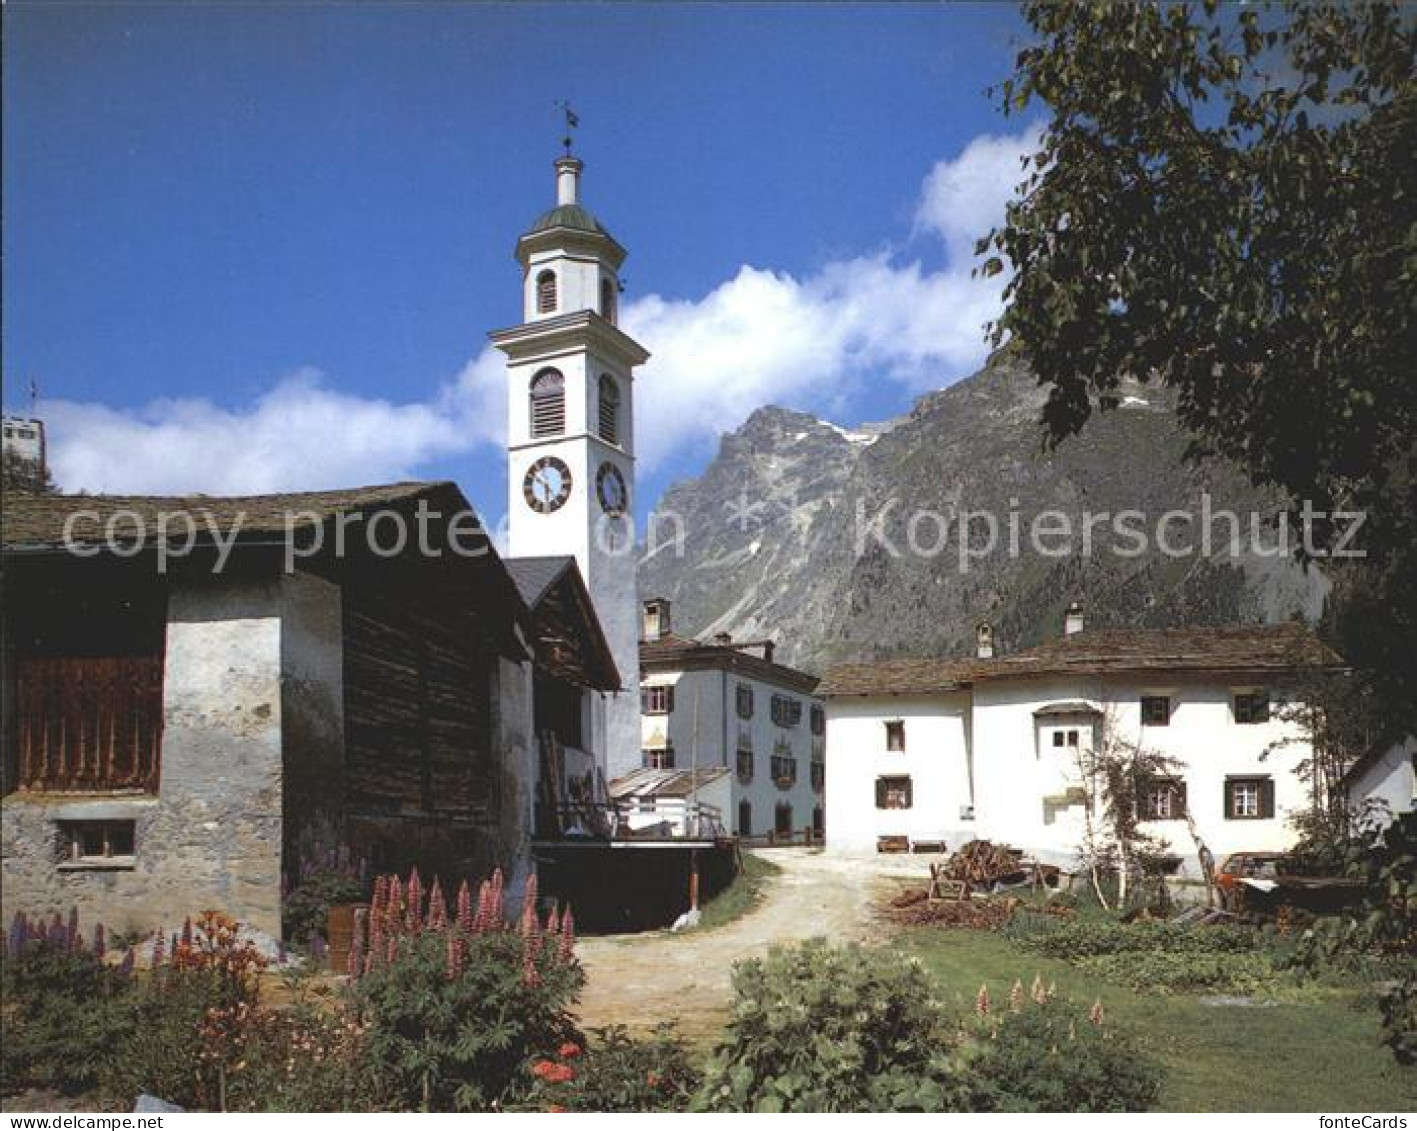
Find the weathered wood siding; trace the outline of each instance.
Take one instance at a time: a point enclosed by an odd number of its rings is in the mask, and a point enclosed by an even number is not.
[[[357,599],[346,600],[344,621],[347,782],[352,810],[369,814],[425,814],[468,819],[486,818],[494,768],[491,747],[491,665],[494,658],[425,614]]]
[[[22,657],[17,664],[17,729],[20,789],[30,791],[97,791],[135,789],[158,791],[163,713],[163,659],[161,655],[66,658]]]

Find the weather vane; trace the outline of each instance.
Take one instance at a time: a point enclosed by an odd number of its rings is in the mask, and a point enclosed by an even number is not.
[[[574,138],[573,131],[579,127],[580,123],[579,118],[567,100],[559,100],[554,104],[564,112],[566,135],[562,140],[567,156],[571,155]]]

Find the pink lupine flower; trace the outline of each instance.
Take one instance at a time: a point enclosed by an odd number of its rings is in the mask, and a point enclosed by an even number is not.
[[[1097,999],[1089,1011],[1087,1020],[1100,1027],[1104,1021],[1104,1009],[1100,999]]]
[[[544,933],[549,936],[553,936],[559,933],[558,909],[554,904],[549,913],[544,929]]]
[[[408,930],[415,935],[422,929],[423,893],[421,879],[415,865],[410,874],[407,886],[407,910],[406,921]]]
[[[1037,972],[1031,986],[1031,993],[1032,999],[1035,1003],[1042,1004],[1047,1000],[1048,995],[1040,976]]]
[[[1009,1005],[1010,1011],[1016,1013],[1021,1012],[1025,998],[1024,988],[1021,980],[1017,979],[1010,990]]]
[[[184,921],[181,933],[181,944],[188,949],[192,948],[193,940],[193,924],[189,915]]]
[[[575,929],[573,915],[571,909],[568,905],[562,917],[559,956],[563,961],[569,960],[573,953],[575,942]]]
[[[984,1017],[990,1015],[990,998],[987,985],[982,984],[976,997],[975,1010],[977,1015]]]
[[[438,931],[446,928],[448,919],[446,902],[439,879],[436,875],[429,894],[429,904],[427,916],[427,926],[429,930]]]
[[[347,962],[348,972],[352,979],[358,980],[364,972],[364,939],[368,924],[369,913],[361,907],[354,912],[352,936]]]
[[[457,924],[460,931],[467,934],[472,932],[474,919],[470,889],[465,878],[459,888],[456,901],[457,905]]]
[[[493,924],[493,906],[494,896],[491,884],[484,880],[479,887],[475,911],[472,918],[470,933],[477,935],[483,934],[490,930]]]

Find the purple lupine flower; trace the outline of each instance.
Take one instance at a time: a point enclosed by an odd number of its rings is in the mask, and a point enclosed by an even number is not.
[[[23,911],[17,911],[14,916],[7,939],[7,955],[11,957],[17,957],[22,951],[28,940],[29,923]]]
[[[70,910],[68,921],[67,942],[71,948],[77,948],[80,931],[80,925],[79,912],[77,906],[73,905]]]
[[[118,968],[121,974],[128,975],[132,973],[136,962],[136,957],[134,948],[130,945],[127,949],[121,962]]]
[[[106,934],[104,925],[100,922],[95,927],[93,951],[95,957],[101,961],[105,958],[107,949]]]

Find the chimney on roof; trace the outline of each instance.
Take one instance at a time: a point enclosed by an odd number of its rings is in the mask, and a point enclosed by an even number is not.
[[[642,638],[647,641],[661,640],[671,632],[671,604],[668,599],[656,598],[645,601],[643,608]]]
[[[1079,601],[1072,601],[1066,611],[1064,621],[1064,635],[1069,636],[1082,632],[1084,628],[1083,606]]]
[[[763,640],[762,645],[763,659],[769,663],[774,663],[775,646],[775,642],[771,640]]]
[[[716,633],[713,639],[715,644],[721,647],[726,647],[731,646],[733,639],[730,633],[724,632]]]
[[[976,627],[976,654],[978,659],[988,659],[993,658],[995,653],[993,627],[987,622],[980,622]]]

